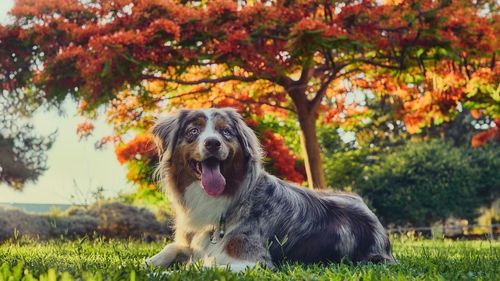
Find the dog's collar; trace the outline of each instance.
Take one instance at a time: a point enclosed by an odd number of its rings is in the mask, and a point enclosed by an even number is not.
[[[210,237],[210,241],[212,244],[216,244],[219,240],[223,238],[225,234],[225,225],[226,223],[224,214],[222,214],[220,218],[219,223],[217,230],[218,230],[217,233],[219,235],[216,235],[216,229],[214,228],[211,233]]]

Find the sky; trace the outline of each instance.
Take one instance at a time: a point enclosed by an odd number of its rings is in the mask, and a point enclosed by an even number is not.
[[[86,119],[77,115],[75,102],[68,99],[63,104],[64,115],[52,111],[40,110],[35,113],[32,119],[26,121],[33,123],[38,133],[43,135],[47,135],[57,130],[57,138],[52,148],[47,152],[49,169],[34,183],[27,183],[22,191],[16,191],[4,184],[0,184],[0,202],[15,203],[83,203],[92,198],[92,193],[96,191],[98,187],[104,188],[104,195],[108,197],[115,197],[118,193],[134,191],[132,185],[126,182],[126,172],[125,167],[120,165],[117,161],[112,147],[97,151],[94,147],[94,143],[103,136],[111,134],[112,129],[101,117],[94,123],[95,127],[93,135],[86,140],[80,140],[76,134],[77,125]],[[9,20],[7,14],[13,4],[14,0],[0,0],[0,23],[5,25]]]

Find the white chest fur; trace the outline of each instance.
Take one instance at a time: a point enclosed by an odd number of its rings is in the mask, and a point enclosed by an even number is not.
[[[214,197],[207,194],[204,190],[199,181],[193,183],[187,187],[183,195],[184,207],[177,212],[177,227],[182,227],[190,231],[198,231],[203,229],[208,226],[218,225],[221,215],[225,213],[231,202],[231,199],[225,196]]]

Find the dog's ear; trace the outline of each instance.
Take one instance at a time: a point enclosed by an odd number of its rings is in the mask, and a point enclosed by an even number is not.
[[[250,157],[257,161],[261,161],[263,155],[263,151],[261,147],[260,143],[255,133],[244,121],[242,117],[235,109],[231,108],[223,108],[222,110],[226,113],[232,122],[237,134],[237,137],[244,152],[246,157]]]
[[[187,110],[181,110],[176,112],[172,113],[167,116],[157,120],[154,126],[152,127],[151,132],[154,137],[155,142],[157,147],[160,158],[166,157],[169,161],[171,157],[179,138],[183,125],[186,116],[188,112]]]

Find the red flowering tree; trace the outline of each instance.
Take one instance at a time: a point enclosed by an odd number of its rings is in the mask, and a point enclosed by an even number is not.
[[[471,101],[478,110],[490,110],[480,97],[486,95],[496,102],[498,98],[498,70],[495,53],[498,48],[498,5],[493,1],[444,0],[364,1],[237,1],[206,1],[118,0],[107,1],[53,0],[18,0],[11,13],[16,19],[14,24],[0,28],[0,82],[3,89],[11,92],[27,87],[38,87],[50,101],[59,101],[69,94],[86,102],[88,111],[101,104],[109,104],[123,91],[132,91],[143,109],[154,108],[165,101],[165,97],[147,93],[146,82],[159,82],[178,98],[213,91],[215,86],[237,81],[239,85],[259,82],[272,85],[270,92],[227,95],[235,99],[244,99],[258,105],[267,104],[277,108],[289,108],[299,122],[303,141],[305,164],[309,185],[322,188],[325,184],[315,122],[324,115],[330,120],[345,117],[347,108],[340,101],[346,92],[342,85],[346,79],[355,77],[377,92],[379,85],[385,81],[395,87],[380,93],[402,101],[396,111],[405,121],[410,132],[435,121],[431,115],[437,112],[449,119],[455,107]],[[435,84],[433,76],[446,81],[446,74],[451,68],[458,81],[449,87]],[[139,109],[122,114],[133,120],[140,120],[147,111]],[[477,92],[468,87],[474,78],[479,78]],[[486,80],[475,73],[490,71]],[[361,109],[352,106],[350,113]]]

